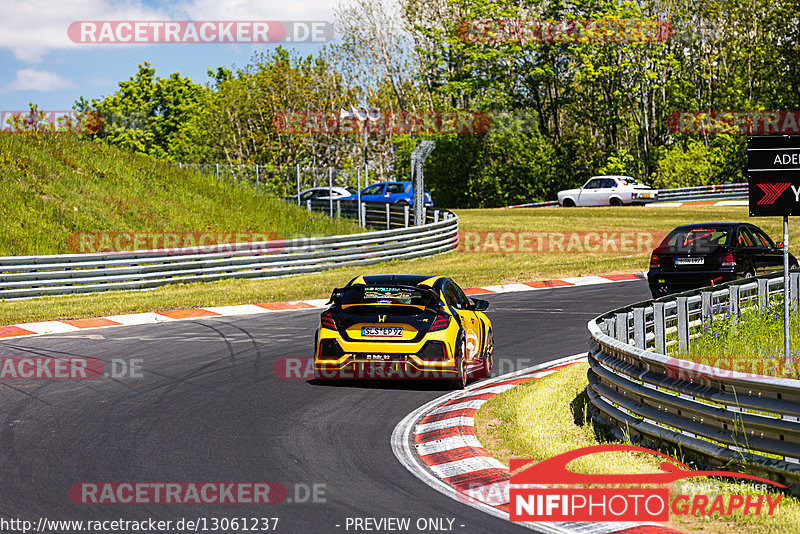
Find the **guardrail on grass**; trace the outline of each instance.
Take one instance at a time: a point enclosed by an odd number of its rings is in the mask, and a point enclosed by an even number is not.
[[[712,185],[658,190],[658,198],[653,203],[666,202],[689,201],[724,200],[736,200],[748,198],[748,183],[735,183],[733,184]],[[559,207],[558,201],[547,201],[541,202],[514,205],[501,207],[495,209],[508,209],[534,207]]]
[[[732,371],[694,363],[667,354],[690,350],[692,339],[704,334],[713,322],[723,317],[735,322],[747,308],[763,308],[783,290],[783,275],[771,275],[644,302],[609,312],[589,322],[590,338],[588,392],[594,418],[610,425],[617,437],[671,444],[721,464],[734,463],[789,485],[796,493],[800,488],[800,380]],[[800,299],[800,273],[791,272],[789,283],[791,304],[796,308]]]
[[[264,279],[307,273],[348,266],[373,264],[393,259],[409,259],[445,252],[456,248],[458,243],[458,218],[454,213],[440,209],[436,214],[441,220],[420,226],[347,235],[221,245],[163,250],[17,257],[0,257],[0,299],[12,299],[118,290],[148,289],[168,284],[210,281],[232,278],[251,279]]]
[[[721,200],[728,199],[748,199],[748,183],[735,183],[733,184],[712,185],[658,190],[658,198],[657,202],[688,201]]]
[[[347,200],[330,199],[326,200],[306,200],[301,206],[306,208],[309,212],[314,211],[325,213],[332,217],[348,217],[362,221],[368,227],[385,229],[398,228],[407,228],[414,223],[413,208],[406,204],[395,204],[384,202],[364,201],[360,202],[361,217],[359,218],[359,205],[357,200]],[[433,223],[441,221],[449,211],[432,207],[423,207],[426,223]]]

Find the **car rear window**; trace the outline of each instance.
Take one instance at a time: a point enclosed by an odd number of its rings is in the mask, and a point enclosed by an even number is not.
[[[675,250],[690,251],[699,251],[704,248],[709,249],[728,244],[731,232],[731,228],[727,227],[716,227],[704,225],[695,227],[679,228],[672,231],[664,240],[661,245]]]
[[[354,286],[343,291],[341,295],[341,301],[343,305],[363,304],[404,305],[426,306],[430,305],[433,295],[429,292],[424,290],[407,287],[381,286]]]

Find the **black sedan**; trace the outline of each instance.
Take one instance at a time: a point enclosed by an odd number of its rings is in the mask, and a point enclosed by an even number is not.
[[[686,225],[675,228],[652,253],[648,275],[648,282],[654,298],[670,293],[720,284],[726,282],[781,270],[783,266],[783,243],[775,244],[764,231],[750,223],[727,222]],[[789,268],[797,268],[798,263],[795,257],[789,254]]]

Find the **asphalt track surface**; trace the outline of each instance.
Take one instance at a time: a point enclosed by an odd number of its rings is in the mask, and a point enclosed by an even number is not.
[[[310,381],[277,377],[273,365],[277,358],[310,356],[319,310],[181,321],[0,341],[0,356],[79,356],[103,359],[141,359],[141,377],[101,378],[94,380],[5,380],[0,383],[0,456],[1,460],[0,517],[37,521],[41,518],[82,520],[279,517],[278,533],[323,533],[356,532],[346,518],[410,517],[410,532],[418,532],[415,523],[420,518],[454,518],[453,532],[471,533],[527,531],[452,500],[425,485],[399,464],[392,453],[390,438],[396,423],[413,410],[448,391],[436,383],[388,382],[322,386]],[[649,298],[646,281],[487,295],[495,334],[495,368],[500,374],[587,350],[587,320],[610,309]],[[176,481],[238,481],[279,482],[288,488],[288,499],[296,501],[295,490],[304,498],[306,486],[323,485],[325,502],[289,502],[267,505],[74,505],[67,493],[73,483],[91,481],[171,482]]]

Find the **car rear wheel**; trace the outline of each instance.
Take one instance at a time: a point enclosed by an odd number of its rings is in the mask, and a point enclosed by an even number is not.
[[[491,376],[493,367],[493,333],[489,331],[486,343],[485,353],[483,358],[482,367],[476,372],[475,376],[480,379],[484,378],[488,378]]]
[[[746,279],[753,278],[756,276],[754,270],[752,269],[750,269],[745,272],[744,277]]]
[[[457,390],[462,390],[466,387],[467,381],[467,363],[464,356],[465,354],[465,345],[464,336],[460,335],[457,344],[455,359],[455,367],[457,371],[455,376],[448,380],[450,387]]]
[[[405,206],[410,205],[408,201],[404,200],[400,200],[396,202],[396,205],[401,206]]]
[[[624,205],[620,198],[611,198],[610,201],[610,205],[616,207]]]
[[[562,207],[575,207],[575,202],[571,199],[568,198],[564,200],[562,204]]]

